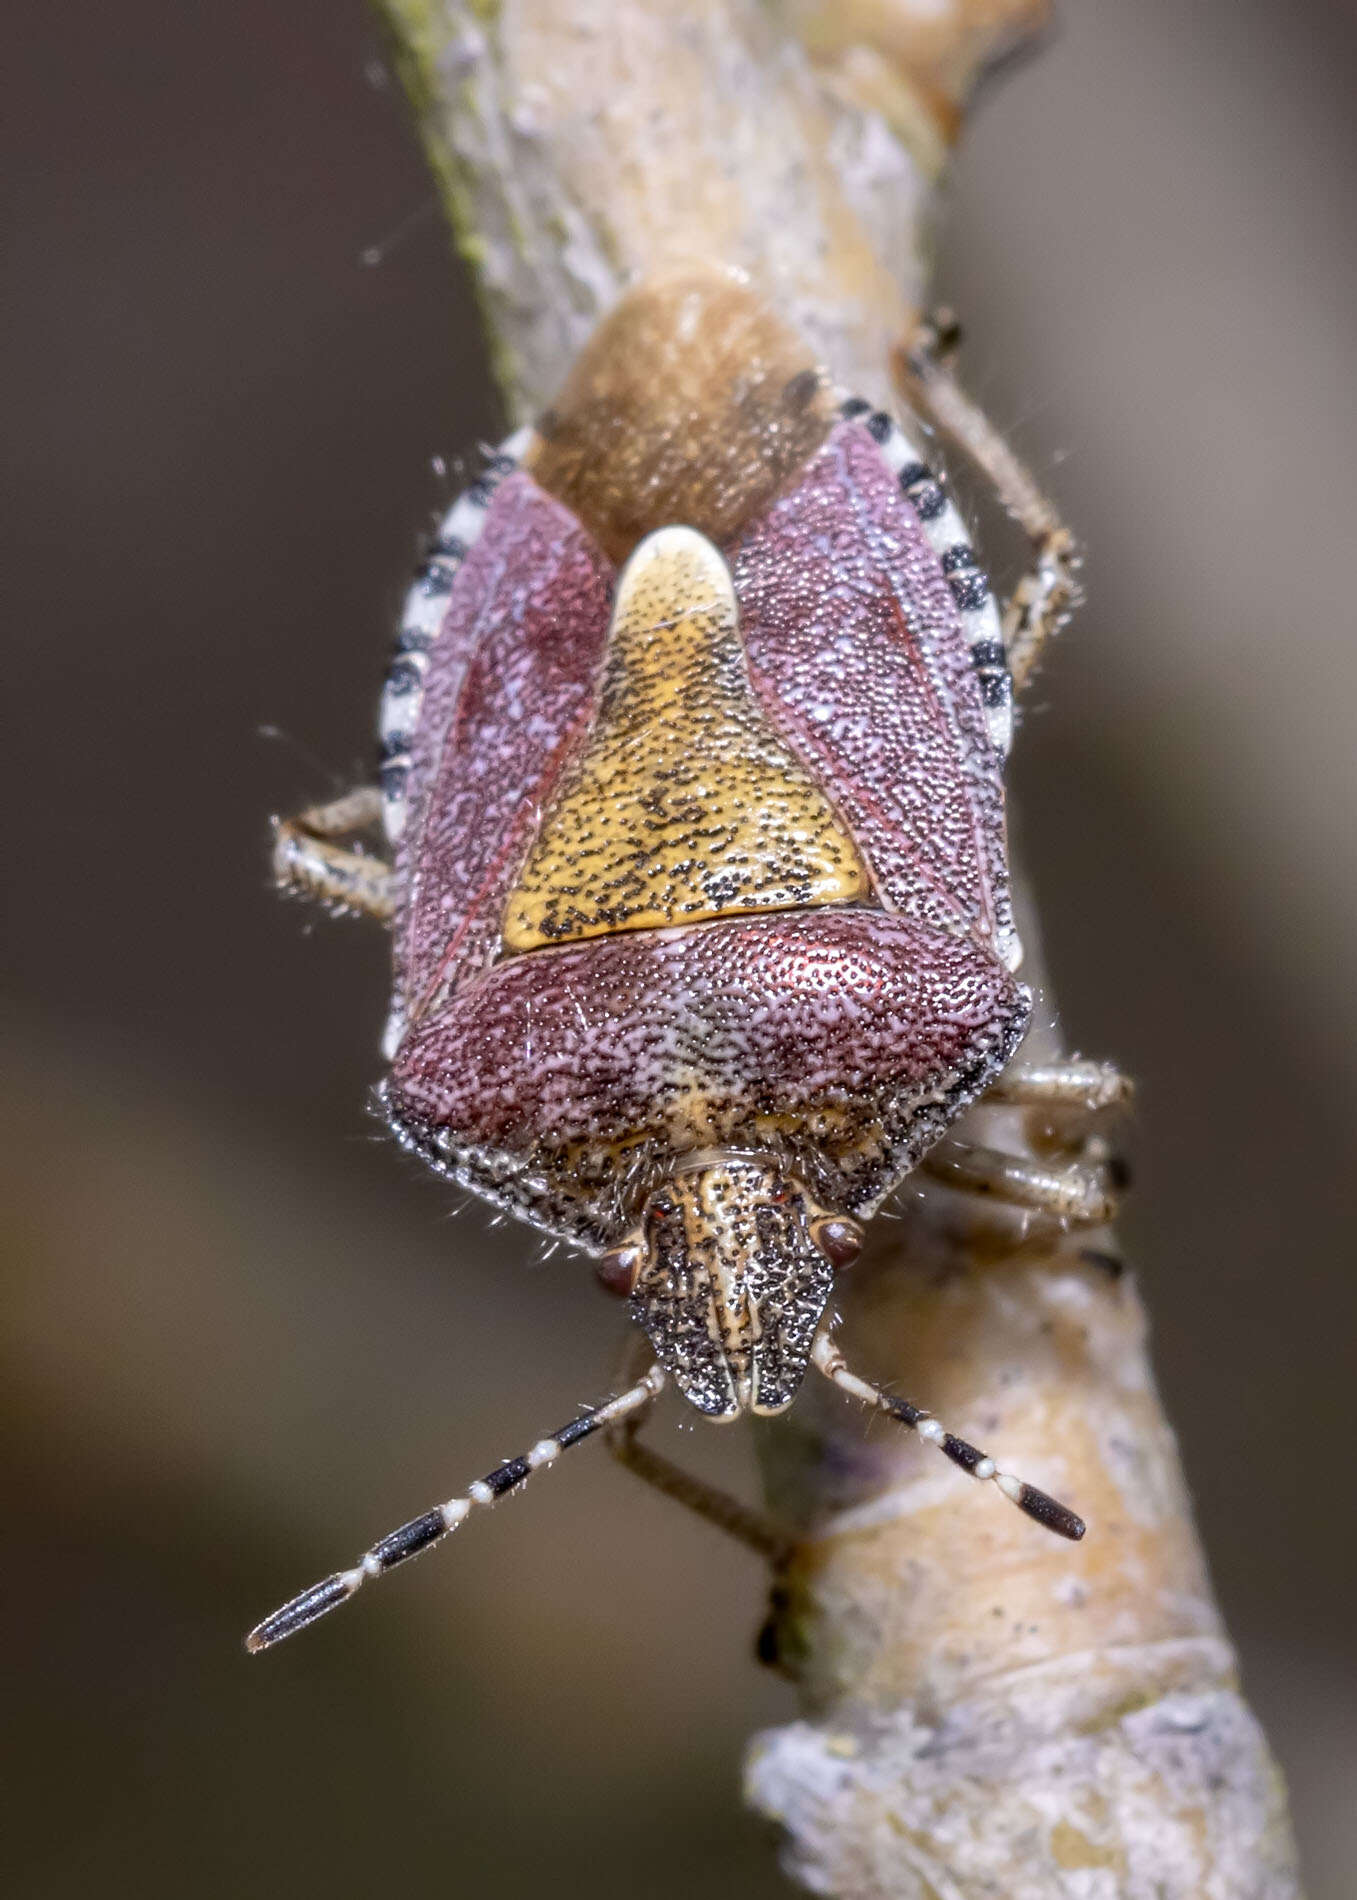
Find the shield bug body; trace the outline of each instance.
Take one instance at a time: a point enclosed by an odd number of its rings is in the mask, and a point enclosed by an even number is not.
[[[396,970],[383,1107],[399,1142],[466,1187],[588,1252],[649,1337],[654,1362],[634,1385],[387,1539],[261,1624],[248,1641],[259,1649],[302,1627],[601,1427],[624,1443],[667,1379],[710,1419],[783,1410],[812,1364],[849,1393],[911,1427],[1057,1532],[1082,1535],[1079,1519],[914,1408],[856,1377],[831,1342],[825,1316],[835,1274],[858,1250],[862,1227],[968,1105],[997,1084],[1007,1100],[1095,1107],[1121,1093],[1114,1071],[1080,1062],[1026,1073],[1010,1067],[1031,1012],[1007,895],[1002,770],[1011,730],[1010,643],[1037,640],[1068,599],[1068,537],[1038,536],[1042,560],[1005,627],[943,484],[889,416],[834,389],[797,338],[732,274],[699,271],[634,290],[597,332],[548,415],[507,442],[446,517],[409,596],[382,703],[382,787],[279,827],[279,881],[392,920]],[[1105,1218],[1107,1195],[1094,1170],[1051,1168],[953,1143],[943,1155],[951,1179],[1066,1218]],[[391,867],[342,841],[379,811],[395,856]]]

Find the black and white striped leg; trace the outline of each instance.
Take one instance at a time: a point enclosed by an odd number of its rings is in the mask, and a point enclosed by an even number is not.
[[[939,311],[922,324],[896,359],[897,373],[907,400],[944,434],[961,447],[991,485],[999,501],[1029,537],[1035,557],[1032,569],[1019,581],[1002,615],[1003,640],[1014,691],[1019,693],[1031,677],[1046,643],[1068,620],[1083,598],[1078,578],[1081,556],[1077,543],[1031,475],[987,417],[958,386],[951,369],[961,333],[951,313]]]
[[[616,1397],[580,1415],[551,1436],[538,1441],[528,1453],[501,1464],[471,1485],[465,1493],[437,1506],[397,1528],[364,1553],[355,1566],[320,1581],[266,1618],[244,1639],[249,1653],[259,1652],[302,1630],[353,1596],[364,1582],[423,1552],[459,1526],[475,1506],[488,1506],[523,1484],[532,1473],[554,1463],[564,1451],[652,1404],[664,1384],[665,1374],[654,1365],[634,1385]]]
[[[1134,1094],[1134,1083],[1112,1063],[1073,1058],[1039,1065],[1012,1065],[985,1093],[984,1100],[987,1105],[1076,1109],[1091,1113],[1127,1104]]]
[[[920,1165],[926,1173],[954,1188],[1000,1200],[1012,1206],[1041,1214],[1066,1225],[1103,1225],[1114,1218],[1117,1202],[1112,1167],[1093,1164],[1050,1165],[997,1149],[947,1138],[931,1149]]]
[[[1085,1534],[1085,1524],[1072,1510],[1039,1489],[1001,1470],[989,1455],[947,1431],[931,1413],[894,1396],[852,1372],[827,1331],[819,1333],[812,1351],[813,1364],[828,1380],[857,1401],[905,1425],[942,1452],[954,1465],[978,1480],[991,1480],[1010,1501],[1041,1525],[1067,1539],[1078,1542]]]
[[[342,910],[369,915],[389,924],[393,912],[392,871],[384,857],[354,848],[353,841],[382,823],[382,794],[376,786],[358,788],[327,804],[312,807],[293,818],[276,820],[272,865],[275,882],[283,890],[312,898]]]

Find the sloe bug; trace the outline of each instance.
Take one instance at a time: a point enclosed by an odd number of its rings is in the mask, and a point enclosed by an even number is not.
[[[764,1549],[773,1546],[754,1518],[638,1447],[634,1431],[667,1381],[709,1419],[781,1412],[811,1366],[864,1404],[899,1420],[1063,1537],[1084,1534],[1075,1514],[845,1365],[824,1317],[835,1278],[859,1250],[863,1225],[916,1166],[1070,1223],[1107,1218],[1111,1187],[1097,1166],[1051,1166],[942,1139],[976,1098],[1094,1110],[1126,1093],[1114,1069],[1085,1061],[1029,1069],[1013,1062],[1032,1009],[1009,903],[1002,792],[1013,692],[1073,600],[1073,546],[1018,466],[959,396],[936,350],[914,358],[918,378],[1032,535],[1038,561],[1002,617],[941,478],[890,416],[840,391],[741,276],[712,269],[636,287],[600,326],[547,416],[510,438],[445,517],[409,595],[382,701],[380,783],[278,826],[275,864],[280,885],[391,923],[396,965],[382,1105],[397,1140],[442,1174],[592,1255],[602,1283],[626,1298],[654,1356],[637,1382],[390,1536],[258,1625],[247,1645],[257,1651],[302,1628],[601,1428],[633,1465]],[[356,841],[380,822],[394,854],[389,864]]]

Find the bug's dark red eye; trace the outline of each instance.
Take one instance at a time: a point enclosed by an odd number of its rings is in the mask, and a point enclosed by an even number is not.
[[[862,1248],[864,1236],[863,1229],[855,1222],[844,1217],[830,1217],[816,1222],[812,1225],[811,1236],[815,1244],[837,1270],[842,1271],[855,1261]]]
[[[610,1250],[602,1255],[595,1264],[595,1274],[601,1285],[609,1292],[619,1297],[628,1297],[634,1288],[641,1261],[641,1248],[628,1244]]]

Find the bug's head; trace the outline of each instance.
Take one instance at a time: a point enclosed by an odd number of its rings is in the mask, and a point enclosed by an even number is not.
[[[600,1262],[600,1275],[614,1290],[625,1293],[661,1364],[693,1406],[715,1420],[731,1420],[743,1412],[774,1414],[790,1404],[801,1384],[836,1271],[850,1263],[861,1243],[860,1229],[850,1220],[828,1214],[814,1203],[805,1188],[771,1159],[720,1154],[692,1159],[650,1196],[634,1235]]]

